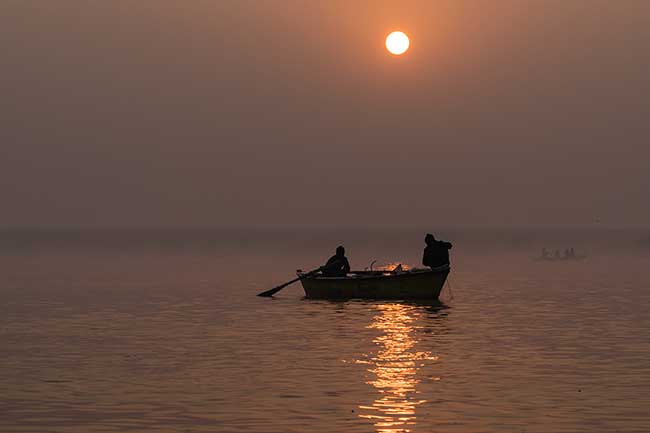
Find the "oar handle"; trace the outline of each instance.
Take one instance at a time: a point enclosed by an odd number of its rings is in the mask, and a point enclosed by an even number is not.
[[[276,287],[275,289],[279,289],[283,288],[300,280],[303,278],[305,278],[305,276],[301,276],[299,277],[294,279],[281,285]]]
[[[266,297],[270,297],[281,290],[289,285],[294,283],[300,280],[308,277],[317,272],[321,270],[321,267],[305,274],[303,274],[292,280],[285,283],[274,288],[258,294],[257,296]]]

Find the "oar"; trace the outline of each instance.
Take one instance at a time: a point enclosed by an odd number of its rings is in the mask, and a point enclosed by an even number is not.
[[[313,274],[319,271],[322,268],[319,268],[312,271],[302,275],[292,280],[285,283],[274,288],[258,294],[257,296],[264,297],[270,297],[272,296],[284,288],[292,284]]]

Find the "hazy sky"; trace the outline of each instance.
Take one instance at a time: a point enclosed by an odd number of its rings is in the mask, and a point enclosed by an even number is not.
[[[236,225],[593,225],[596,220],[611,227],[650,224],[650,0],[432,0],[410,1],[346,0],[229,0],[2,0],[0,12],[0,226],[97,225],[101,226]],[[411,36],[411,50],[399,59],[385,53],[384,36],[398,28]]]

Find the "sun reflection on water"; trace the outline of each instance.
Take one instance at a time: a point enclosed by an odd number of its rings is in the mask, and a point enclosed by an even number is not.
[[[420,313],[417,307],[400,304],[383,304],[376,307],[379,311],[368,328],[381,330],[382,334],[373,340],[380,348],[376,353],[370,354],[366,360],[358,361],[369,365],[368,371],[374,374],[374,379],[367,382],[375,388],[379,395],[371,406],[360,406],[360,417],[372,420],[379,433],[408,433],[416,423],[416,408],[427,401],[418,397],[417,385],[420,381],[417,376],[418,371],[425,361],[436,361],[437,357],[428,352],[417,350],[416,321]]]

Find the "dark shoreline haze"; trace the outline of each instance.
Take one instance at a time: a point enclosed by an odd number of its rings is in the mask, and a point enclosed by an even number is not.
[[[587,254],[610,254],[641,253],[650,251],[650,229],[556,228],[359,228],[352,227],[338,228],[313,227],[287,228],[169,228],[0,228],[0,254],[35,252],[56,252],[58,248],[68,251],[136,251],[140,250],[183,251],[198,251],[221,250],[225,248],[241,251],[248,249],[270,251],[275,249],[302,248],[329,251],[341,243],[353,247],[357,245],[381,251],[384,245],[398,246],[402,250],[420,250],[425,233],[432,232],[440,238],[452,241],[458,250],[487,253],[491,250],[537,253],[543,247],[550,249],[580,248]]]

